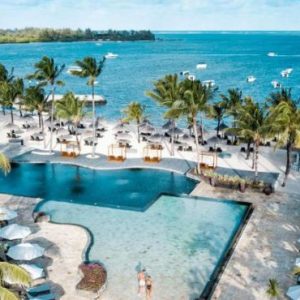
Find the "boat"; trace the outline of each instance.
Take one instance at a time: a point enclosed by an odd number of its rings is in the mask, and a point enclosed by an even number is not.
[[[203,62],[201,62],[197,64],[196,67],[198,69],[202,70],[207,68],[207,64]]]
[[[188,77],[187,78],[191,81],[195,81],[196,80],[196,76],[194,75],[188,75]]]
[[[179,75],[186,76],[187,76],[191,73],[188,71],[183,71],[179,73],[181,74]]]
[[[205,85],[207,87],[212,87],[216,85],[215,80],[206,80],[202,82],[204,86]]]
[[[105,56],[106,59],[113,59],[118,57],[118,54],[115,54],[111,52],[108,52]]]
[[[274,52],[269,52],[267,55],[270,57],[274,57],[278,56],[278,54]]]
[[[274,80],[270,82],[272,83],[270,84],[274,87],[272,88],[281,88],[281,85],[278,81]]]
[[[247,82],[249,83],[252,83],[256,81],[256,78],[255,77],[251,75],[252,76],[248,76],[247,78]]]
[[[73,70],[74,71],[78,71],[79,73],[82,69],[78,66],[70,66],[67,70],[66,72],[71,75],[72,75]]]
[[[293,69],[292,68],[288,68],[282,71],[281,72],[281,76],[284,77],[290,77],[288,76],[292,73]]]

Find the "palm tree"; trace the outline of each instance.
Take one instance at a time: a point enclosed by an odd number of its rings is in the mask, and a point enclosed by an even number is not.
[[[0,168],[4,173],[5,175],[11,171],[11,167],[9,159],[2,153],[0,153]]]
[[[103,70],[105,61],[105,57],[103,57],[98,63],[95,58],[91,57],[86,57],[81,61],[76,61],[76,65],[81,69],[79,70],[72,70],[71,73],[72,75],[77,76],[81,78],[88,78],[87,85],[91,86],[92,92],[92,111],[93,133],[93,142],[92,153],[91,158],[95,158],[95,150],[96,142],[95,144],[96,136],[96,122],[95,117],[96,119],[95,108],[95,102],[94,98],[95,92],[95,83],[97,79],[101,74]]]
[[[12,68],[10,72],[6,69],[4,65],[0,63],[0,86],[2,82],[10,83],[14,78],[14,74],[13,76],[14,69]],[[5,103],[4,99],[1,98],[1,95],[0,97],[0,103],[2,107],[3,116],[4,114],[5,116]]]
[[[154,82],[154,89],[151,91],[146,91],[146,95],[151,98],[155,101],[160,105],[165,107],[168,109],[165,114],[164,117],[172,122],[171,146],[171,156],[175,155],[174,154],[174,136],[175,120],[179,119],[180,114],[179,110],[174,109],[173,105],[176,101],[181,99],[180,85],[178,81],[177,73],[173,75],[168,75]]]
[[[58,117],[71,121],[73,125],[75,130],[76,140],[78,146],[79,152],[80,150],[80,143],[78,137],[78,131],[77,133],[78,126],[83,118],[85,114],[85,103],[86,102],[82,101],[71,92],[65,94],[64,97],[56,102],[56,113]]]
[[[242,91],[237,88],[235,89],[229,89],[228,92],[228,96],[227,96],[223,94],[220,95],[224,104],[226,111],[227,115],[232,116],[233,118],[233,128],[237,127],[236,126],[236,119],[238,116],[238,110],[242,104],[243,102],[243,96]]]
[[[252,98],[248,97],[245,100],[243,105],[237,110],[235,127],[228,129],[229,133],[230,131],[243,138],[252,140],[254,144],[255,149],[253,157],[253,167],[255,171],[255,177],[258,178],[258,168],[259,148],[261,141],[267,136],[268,132],[268,124],[266,116],[266,111],[265,106],[261,106],[259,103],[255,103]]]
[[[209,117],[214,119],[217,121],[217,125],[216,130],[217,136],[219,136],[220,128],[220,126],[224,117],[226,110],[226,109],[225,105],[223,101],[219,101],[211,105],[210,111],[209,111],[208,115]]]
[[[139,129],[140,125],[144,118],[145,106],[142,105],[138,102],[131,102],[123,111],[126,116],[125,120],[128,121],[135,121],[137,126],[138,143],[139,142],[140,144],[140,134]]]
[[[62,86],[63,82],[59,80],[58,79],[65,67],[65,65],[64,64],[60,66],[56,65],[54,59],[46,56],[44,56],[40,61],[35,64],[35,67],[36,71],[32,74],[28,76],[28,79],[35,79],[39,81],[41,86],[43,86],[50,85],[51,89],[52,100],[51,105],[51,119],[50,146],[50,152],[52,152],[53,144],[53,126],[54,110],[55,92],[56,86]]]
[[[288,101],[282,101],[274,107],[270,107],[270,115],[268,120],[270,129],[270,133],[278,136],[276,147],[286,147],[286,163],[285,174],[282,186],[285,187],[291,168],[291,156],[292,148],[300,144],[300,110],[297,102],[291,99]]]
[[[292,96],[291,89],[284,89],[284,88],[277,92],[271,93],[269,97],[268,96],[266,103],[267,101],[268,106],[274,107],[278,105],[279,103],[284,102],[289,102],[292,100]]]
[[[0,262],[0,299],[11,300],[18,300],[19,298],[13,293],[6,288],[4,287],[3,283],[7,282],[19,285],[26,286],[30,286],[31,282],[31,280],[30,276],[27,271],[26,271],[22,268],[16,265],[6,262]]]
[[[198,114],[204,113],[208,113],[210,108],[209,102],[213,97],[215,90],[208,86],[204,85],[198,80],[192,81],[186,78],[180,85],[182,97],[173,104],[173,108],[179,111],[181,116],[189,117],[192,121],[195,138],[196,149],[197,153],[197,159],[199,159],[199,146],[197,122]],[[203,127],[202,116],[200,121],[201,127],[201,138],[203,142]]]
[[[19,78],[18,78],[9,82],[5,81],[1,82],[0,85],[0,97],[2,100],[3,105],[4,105],[10,109],[11,117],[11,123],[13,124],[14,122],[13,107],[15,103],[17,98],[23,93],[23,89],[24,85],[23,84],[23,80]]]
[[[275,298],[279,297],[281,293],[280,290],[278,282],[276,279],[269,279],[268,286],[266,292],[267,295],[271,298]]]

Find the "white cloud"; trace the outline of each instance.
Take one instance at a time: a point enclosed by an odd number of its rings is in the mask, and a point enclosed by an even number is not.
[[[155,0],[149,1],[139,0],[42,0],[0,0],[0,8],[2,15],[0,21],[0,28],[9,28],[31,26],[54,27],[90,27],[96,29],[114,28],[119,29],[137,29],[148,28],[156,30],[250,30],[299,30],[298,11],[300,11],[300,0],[176,0]]]

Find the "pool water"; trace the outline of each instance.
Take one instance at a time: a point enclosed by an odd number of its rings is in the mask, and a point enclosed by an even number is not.
[[[193,300],[199,297],[215,269],[222,260],[224,254],[228,249],[229,244],[240,227],[247,212],[249,206],[229,201],[217,201],[210,199],[183,197],[178,197],[163,195],[144,213],[100,207],[92,207],[84,204],[74,205],[65,202],[47,201],[39,209],[51,214],[53,222],[79,224],[89,228],[93,235],[94,241],[89,253],[89,259],[102,262],[108,270],[108,286],[103,299],[145,299],[137,297],[137,286],[136,273],[139,268],[144,267],[154,280],[154,291],[153,300],[175,300],[188,299]]]
[[[96,206],[101,206],[141,211],[146,210],[158,197],[162,193],[189,194],[196,185],[196,181],[179,174],[169,172],[150,169],[105,170],[93,170],[86,168],[76,166],[60,164],[35,164],[23,163],[21,164],[14,164],[11,172],[8,176],[0,175],[0,193],[5,193],[33,197],[38,197],[44,199],[45,201],[52,200]]]
[[[99,261],[104,264],[108,272],[108,285],[102,299],[141,299],[137,294],[137,271],[144,266],[154,280],[154,290],[153,300],[187,299],[194,300],[201,294],[228,250],[236,234],[243,224],[249,208],[247,204],[203,198],[193,198],[186,196],[195,187],[196,182],[181,175],[165,171],[143,169],[99,171],[64,164],[15,164],[8,176],[0,175],[0,193],[4,193],[43,198],[36,209],[50,214],[53,222],[77,224],[89,229],[93,238],[93,243],[86,254],[87,259],[91,261]],[[182,196],[172,196],[168,193],[178,194]]]

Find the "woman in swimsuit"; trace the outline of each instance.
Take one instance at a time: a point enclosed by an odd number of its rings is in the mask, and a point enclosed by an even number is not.
[[[141,295],[143,291],[144,292],[145,292],[146,278],[145,273],[145,269],[141,270],[143,271],[138,272],[137,276],[138,282],[138,295]]]
[[[147,300],[151,300],[152,298],[153,286],[153,282],[151,276],[148,275],[146,278],[146,282],[145,280],[146,286],[146,298]]]

